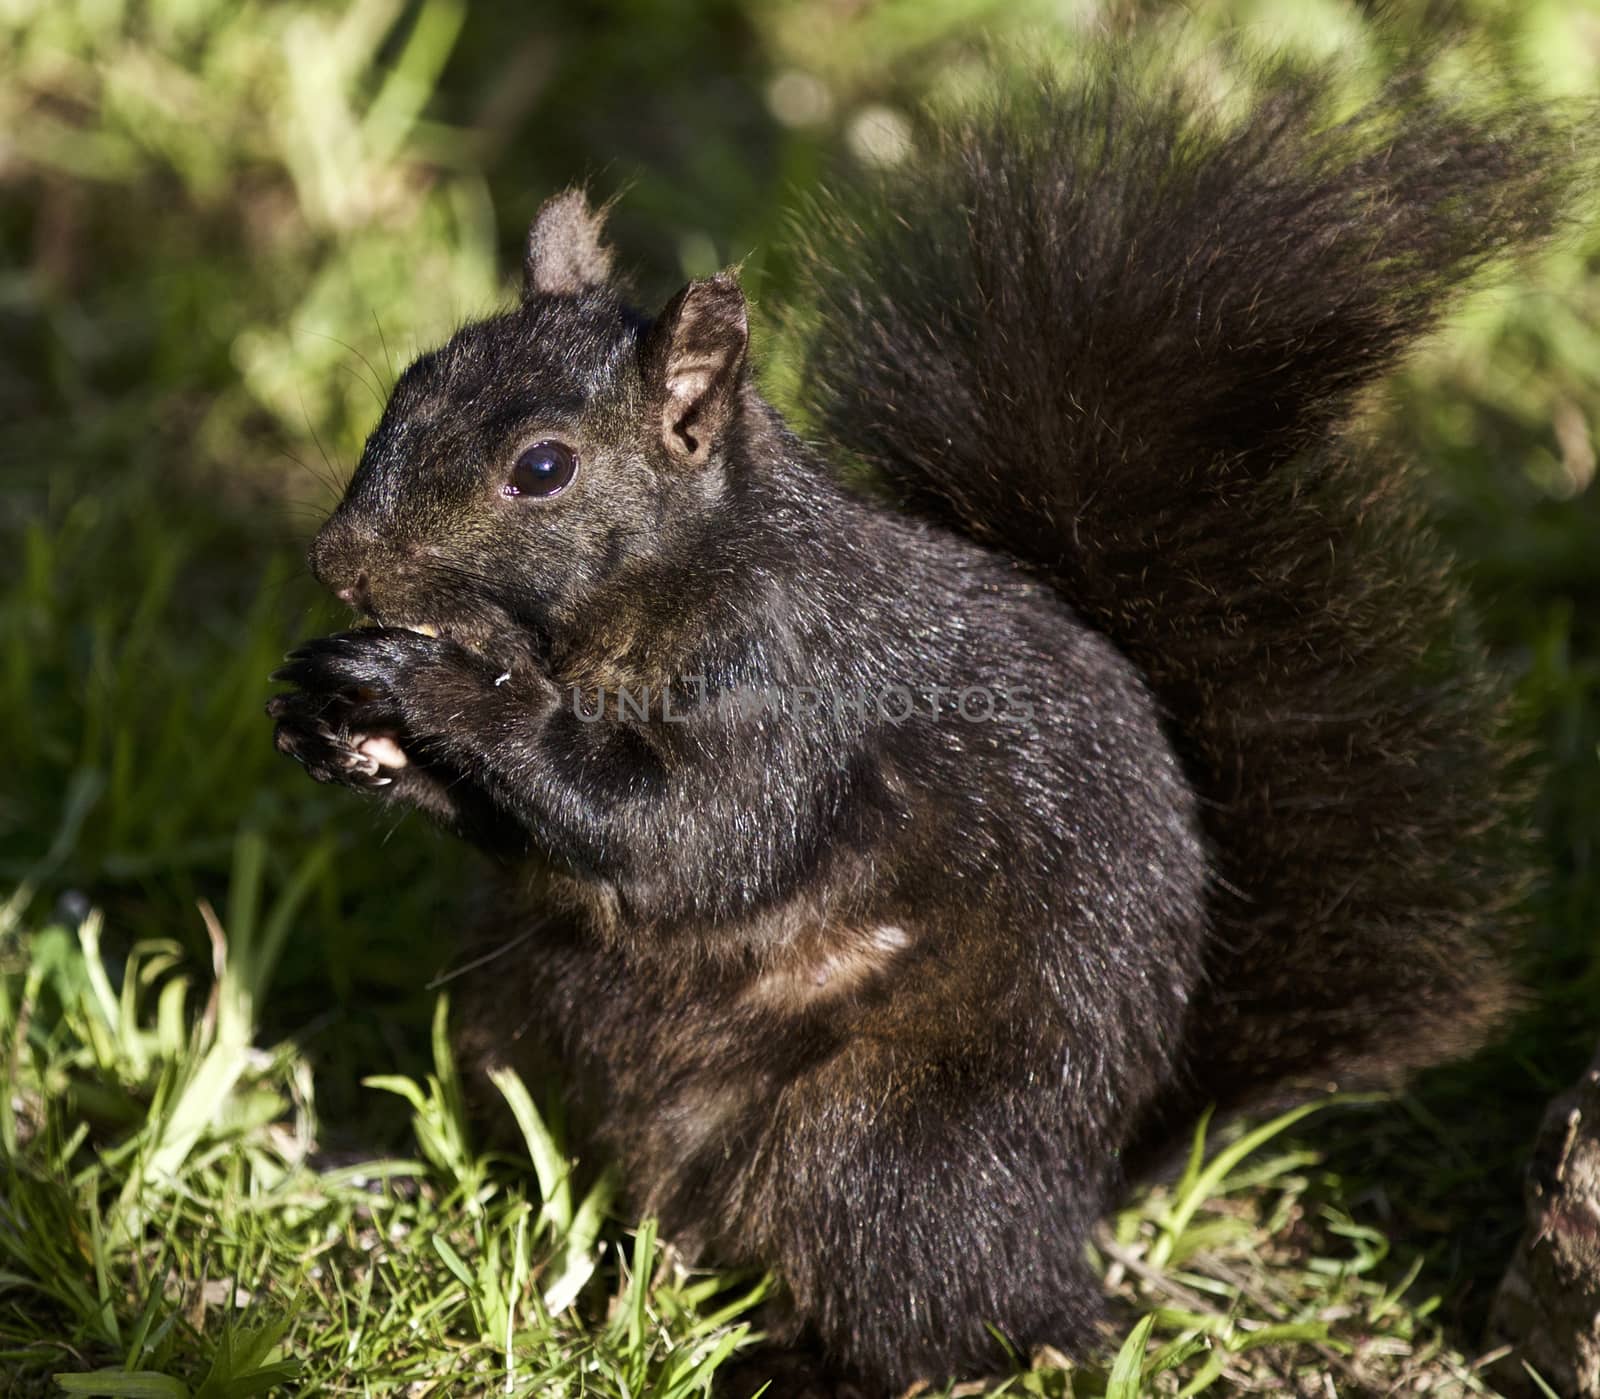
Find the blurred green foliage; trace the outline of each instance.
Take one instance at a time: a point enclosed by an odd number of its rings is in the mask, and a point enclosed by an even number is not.
[[[203,968],[212,950],[197,904],[239,905],[239,851],[256,851],[259,882],[296,904],[250,1012],[262,1035],[294,1034],[316,1067],[329,1138],[403,1136],[409,1119],[357,1083],[372,1071],[424,1073],[431,1061],[425,976],[441,961],[440,921],[470,879],[471,859],[412,820],[388,824],[342,794],[313,789],[268,743],[265,676],[293,638],[337,622],[299,558],[404,361],[507,294],[526,222],[545,194],[580,180],[616,203],[611,231],[644,301],[663,299],[683,279],[737,261],[762,313],[805,300],[783,243],[808,188],[917,139],[919,105],[971,92],[997,53],[1069,63],[1082,27],[1116,27],[1223,88],[1245,70],[1241,40],[1335,60],[1357,85],[1398,62],[1401,36],[1431,32],[1463,47],[1458,81],[1517,85],[1535,101],[1600,101],[1600,8],[1591,0],[1478,1],[1401,11],[1380,35],[1364,6],[1339,0],[1224,0],[1191,9],[1134,0],[728,0],[499,6],[450,0],[0,0],[0,561],[0,882],[17,890],[0,934],[0,979],[30,966],[29,930],[103,910],[98,944],[113,980],[140,939],[166,939]],[[1383,431],[1427,464],[1441,519],[1480,589],[1486,635],[1518,681],[1528,727],[1547,769],[1540,814],[1552,876],[1538,897],[1528,963],[1533,1007],[1506,1048],[1424,1086],[1414,1104],[1358,1134],[1346,1206],[1380,1198],[1386,1226],[1417,1242],[1457,1314],[1472,1323],[1517,1223],[1516,1169],[1540,1102],[1582,1063],[1600,1026],[1600,489],[1594,485],[1600,392],[1600,223],[1588,209],[1561,248],[1479,298],[1374,405]],[[774,392],[787,384],[784,331],[768,316]]]

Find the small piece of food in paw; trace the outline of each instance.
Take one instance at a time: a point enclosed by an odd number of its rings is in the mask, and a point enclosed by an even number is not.
[[[355,746],[365,756],[371,759],[380,767],[398,769],[409,766],[409,759],[403,750],[393,738],[387,735],[370,735],[360,739]]]
[[[437,626],[429,623],[411,623],[409,629],[432,638],[437,638],[440,634]]]
[[[333,761],[338,767],[370,777],[377,773],[379,765],[376,759],[358,749],[349,749],[337,753]]]

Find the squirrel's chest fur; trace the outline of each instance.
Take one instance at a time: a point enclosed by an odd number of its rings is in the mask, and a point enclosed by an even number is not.
[[[979,1135],[1012,1116],[1018,1099],[1064,1171],[1111,1160],[1172,1073],[1201,951],[1205,870],[1192,798],[1146,693],[1123,661],[1043,587],[985,568],[949,570],[915,602],[861,594],[817,617],[824,595],[781,621],[788,646],[807,628],[825,628],[838,654],[880,654],[877,671],[825,677],[823,684],[912,691],[914,712],[901,723],[846,724],[849,747],[823,776],[762,753],[775,732],[784,754],[806,741],[782,725],[829,725],[829,715],[785,713],[772,693],[744,737],[711,754],[692,725],[654,733],[675,802],[671,849],[614,879],[513,871],[481,937],[491,947],[546,919],[530,950],[488,964],[464,1016],[477,1052],[527,1067],[553,1057],[584,1129],[620,1160],[637,1208],[657,1215],[681,1243],[727,1258],[759,1258],[776,1213],[773,1190],[797,1168],[828,1171],[837,1134],[865,1133],[883,1119],[953,1113]],[[701,828],[702,810],[752,792],[748,844],[714,844]],[[890,603],[920,644],[888,654],[869,640],[875,616]]]

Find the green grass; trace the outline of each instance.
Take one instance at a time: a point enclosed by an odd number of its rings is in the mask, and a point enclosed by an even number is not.
[[[577,7],[466,7],[457,3],[20,0],[0,15],[0,689],[0,1056],[0,1391],[25,1394],[500,1393],[691,1394],[758,1327],[762,1279],[686,1276],[647,1227],[612,1216],[603,1162],[570,1163],[545,1086],[499,1082],[521,1141],[492,1149],[466,1114],[441,1031],[441,925],[471,877],[472,857],[414,820],[396,821],[306,782],[268,743],[265,676],[294,639],[336,624],[299,557],[400,363],[493,300],[536,199],[583,176],[604,195],[632,182],[613,227],[645,293],[734,259],[769,308],[795,290],[781,250],[784,205],[848,154],[856,121],[971,80],[980,29],[1059,23],[1050,7],[933,0],[866,7],[721,1],[685,12],[627,0],[600,22]],[[1536,896],[1525,967],[1533,1002],[1504,1044],[1385,1103],[1336,1103],[1299,1120],[1227,1125],[1106,1224],[1093,1245],[1114,1309],[1103,1349],[1074,1369],[1058,1356],[1023,1357],[1001,1387],[1040,1395],[1258,1391],[1478,1393],[1481,1320],[1520,1223],[1520,1165],[1543,1103],[1588,1060],[1599,1020],[1600,492],[1592,486],[1600,364],[1600,242],[1591,232],[1474,305],[1380,405],[1385,432],[1431,466],[1440,517],[1479,589],[1487,639],[1513,675],[1545,773],[1539,817],[1551,876]],[[1575,0],[1507,8],[1484,1],[1464,11],[1484,45],[1534,63],[1535,87],[1594,95],[1594,12]],[[1353,7],[1228,0],[1195,16],[1194,62],[1215,61],[1231,27],[1386,61]],[[799,75],[811,108],[774,102],[775,82]]]
[[[408,1105],[415,1154],[339,1165],[313,1156],[318,1130],[312,1066],[292,1043],[257,1049],[249,1005],[264,988],[263,973],[315,874],[315,854],[271,905],[259,903],[260,843],[248,838],[239,847],[233,936],[206,911],[218,973],[199,1018],[185,1014],[193,988],[170,944],[140,944],[118,969],[103,959],[100,918],[38,930],[0,1009],[13,1094],[0,1123],[5,1152],[0,1198],[0,1265],[9,1303],[0,1322],[0,1356],[17,1382],[53,1373],[69,1394],[246,1396],[288,1384],[298,1393],[472,1383],[514,1394],[561,1389],[668,1398],[701,1391],[705,1375],[750,1332],[742,1317],[763,1287],[675,1275],[647,1227],[615,1259],[609,1309],[580,1313],[571,1306],[600,1263],[610,1177],[575,1193],[561,1149],[518,1080],[498,1081],[523,1131],[527,1154],[507,1159],[473,1149],[447,1043],[443,999],[433,1029],[434,1070],[421,1081],[390,1075],[368,1081]]]

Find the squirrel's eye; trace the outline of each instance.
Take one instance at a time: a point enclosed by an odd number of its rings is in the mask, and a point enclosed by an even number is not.
[[[577,452],[559,441],[544,441],[526,448],[515,461],[508,481],[502,489],[506,495],[516,497],[551,497],[563,491],[573,480],[578,466]]]

